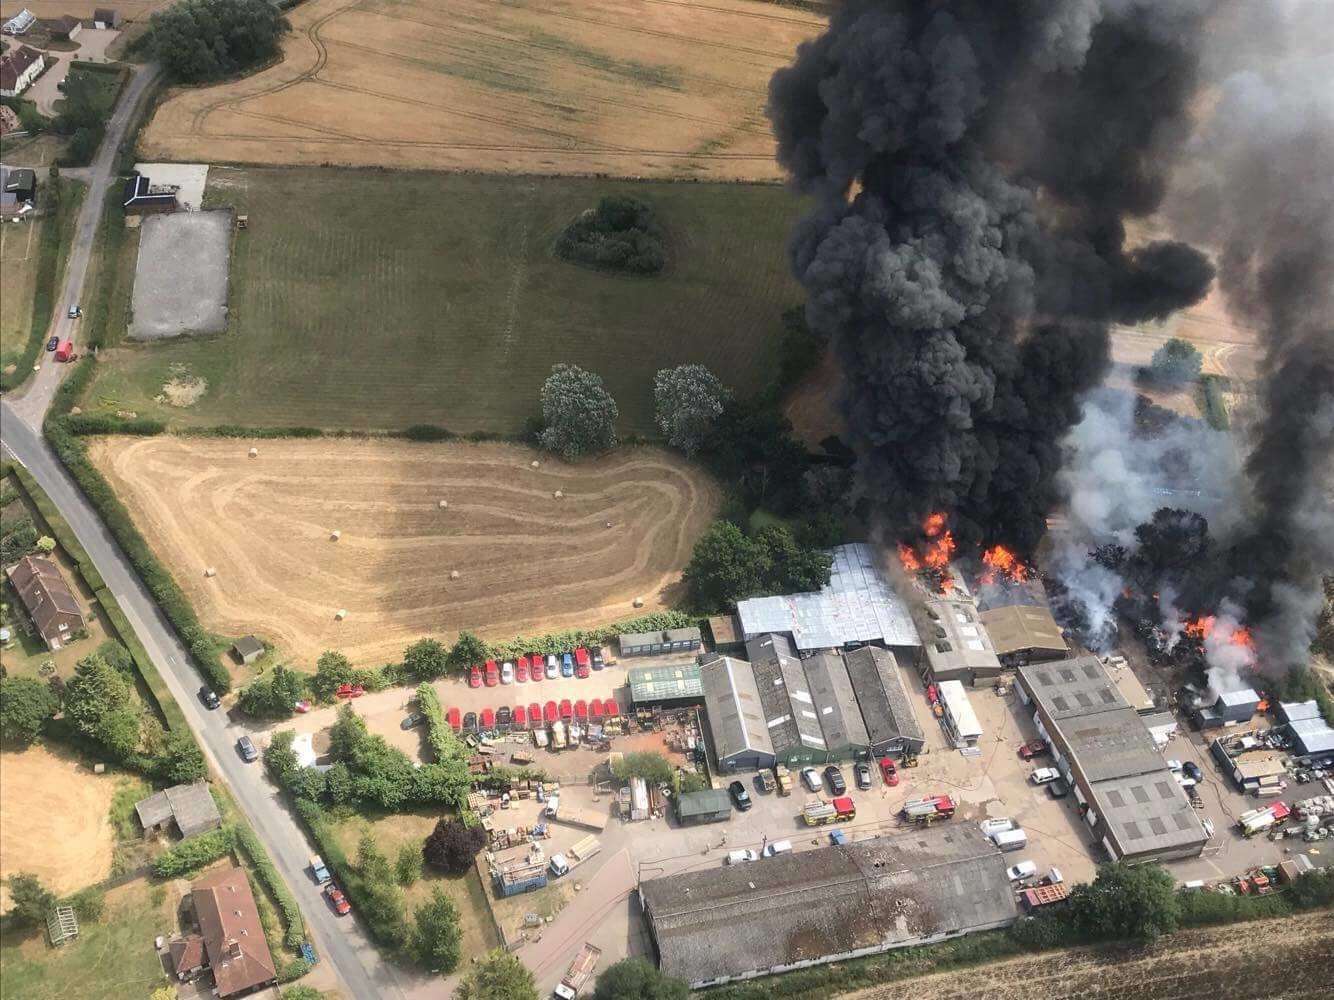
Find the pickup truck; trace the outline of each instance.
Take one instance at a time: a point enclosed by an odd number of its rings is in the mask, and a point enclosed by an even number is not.
[[[331,881],[332,877],[320,855],[311,855],[309,862],[309,866],[312,873],[317,882],[322,885]]]
[[[568,968],[560,983],[556,986],[553,995],[560,1000],[573,1000],[592,977],[602,953],[600,949],[586,942]]]

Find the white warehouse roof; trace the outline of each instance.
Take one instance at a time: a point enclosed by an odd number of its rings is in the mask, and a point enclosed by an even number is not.
[[[976,738],[982,735],[982,729],[961,682],[957,680],[945,680],[938,684],[939,694],[959,736],[963,738]]]
[[[876,564],[873,550],[866,543],[850,543],[834,548],[830,583],[818,592],[756,598],[739,602],[737,608],[744,638],[748,640],[764,633],[789,634],[800,651],[836,648],[851,643],[880,642],[887,646],[920,646],[921,642],[906,605],[892,590]]]

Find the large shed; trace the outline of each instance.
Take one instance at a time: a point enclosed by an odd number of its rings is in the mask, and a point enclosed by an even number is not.
[[[1002,855],[975,825],[960,823],[773,857],[756,864],[707,869],[644,881],[639,894],[662,970],[697,988],[941,940],[964,933],[1008,926],[1018,915]]]
[[[165,832],[173,822],[184,839],[218,828],[221,824],[221,816],[206,784],[200,783],[172,786],[136,803],[136,812],[146,836],[156,832]]]
[[[676,809],[678,821],[683,825],[693,825],[727,821],[731,814],[731,801],[727,791],[719,789],[705,789],[700,791],[681,794],[677,799]]]
[[[1024,663],[1066,658],[1070,654],[1061,629],[1046,605],[1011,605],[980,611],[978,616],[990,639],[995,653],[1004,666],[1014,666]]]
[[[789,765],[809,763],[826,759],[828,748],[802,665],[787,635],[767,634],[750,639],[746,646],[775,759]]]
[[[670,707],[701,703],[704,699],[704,692],[699,664],[692,662],[682,664],[632,668],[628,672],[628,684],[630,688],[632,702],[637,706],[658,705]]]
[[[867,646],[844,654],[844,660],[867,731],[871,750],[877,757],[898,753],[913,755],[921,752],[925,742],[925,735],[909,701],[900,670],[892,653],[874,646]]]
[[[841,654],[826,652],[806,658],[803,665],[813,703],[823,734],[828,754],[834,759],[845,759],[870,748],[870,738],[858,704],[848,671]]]
[[[775,755],[751,665],[745,661],[727,657],[718,657],[700,665],[709,733],[718,767],[723,771],[758,769],[774,766]]]

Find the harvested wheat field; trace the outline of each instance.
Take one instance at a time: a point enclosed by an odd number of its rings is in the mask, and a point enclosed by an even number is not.
[[[106,878],[111,872],[114,837],[108,814],[118,779],[109,775],[99,776],[67,755],[55,753],[39,744],[22,751],[0,753],[0,878],[24,871],[37,875],[43,884],[60,896]],[[10,906],[7,890],[0,889],[0,911]]]
[[[1149,947],[1081,948],[1048,952],[909,979],[844,995],[845,1000],[1069,1000],[1095,997],[1104,1000],[1184,1000],[1201,997],[1210,1000],[1249,1000],[1329,997],[1334,986],[1334,921],[1328,911],[1317,911],[1285,918],[1199,930],[1181,931]]]
[[[396,659],[407,645],[426,634],[447,638],[465,627],[491,638],[607,622],[637,613],[631,602],[642,596],[645,612],[666,607],[695,541],[718,508],[718,491],[710,479],[673,454],[650,448],[628,449],[570,466],[518,445],[337,439],[248,441],[163,437],[99,439],[91,451],[146,537],[189,595],[206,627],[225,634],[257,633],[275,642],[296,664],[309,667],[325,649],[339,649],[360,665]]]
[[[248,78],[209,88],[178,90],[161,103],[140,144],[146,159],[307,165],[336,164],[547,174],[769,179],[780,177],[764,105],[772,71],[792,60],[797,45],[823,28],[823,18],[800,9],[749,0],[503,0],[311,0],[288,13],[291,28],[281,62]]]

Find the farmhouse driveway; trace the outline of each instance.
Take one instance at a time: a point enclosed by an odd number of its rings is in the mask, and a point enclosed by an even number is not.
[[[106,49],[121,33],[116,30],[100,30],[86,29],[78,33],[76,40],[80,43],[78,50],[43,53],[49,58],[54,57],[59,61],[41,76],[23,96],[35,102],[39,111],[45,115],[52,116],[55,112],[55,102],[63,97],[57,86],[66,79],[72,62],[76,60],[101,63],[107,62]]]

